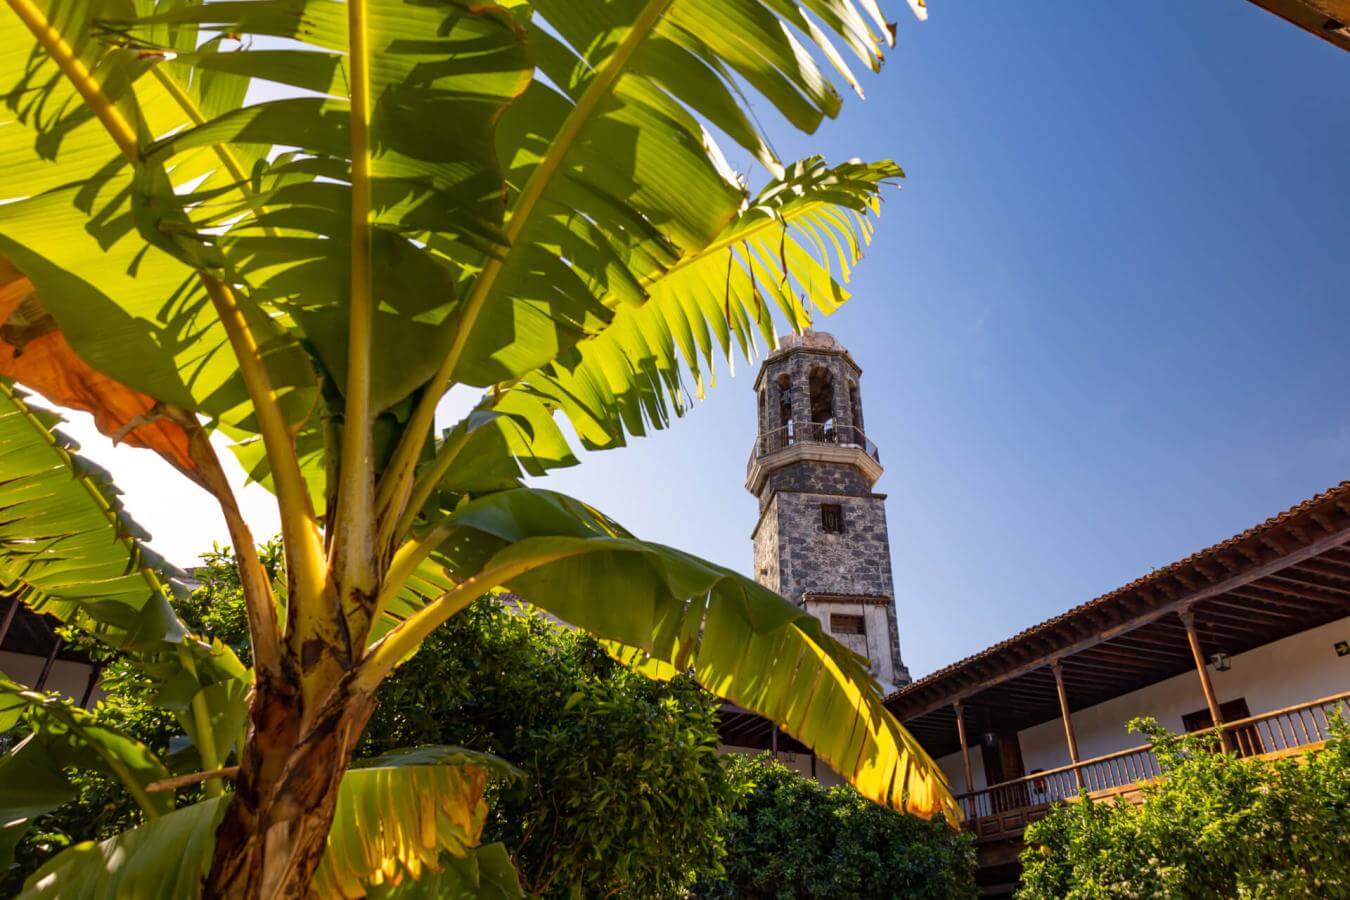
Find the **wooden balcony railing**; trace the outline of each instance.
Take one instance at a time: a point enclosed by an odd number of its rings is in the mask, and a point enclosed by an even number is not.
[[[1162,771],[1151,745],[1143,745],[1008,781],[956,797],[969,824],[980,834],[1001,829],[980,828],[979,820],[1013,814],[1008,821],[1019,827],[1039,816],[1024,814],[1055,802],[1073,799],[1085,793],[1092,795],[1120,791],[1161,776]],[[1330,735],[1330,720],[1336,716],[1350,722],[1350,691],[1221,725],[1230,749],[1241,756],[1274,756],[1319,747]]]

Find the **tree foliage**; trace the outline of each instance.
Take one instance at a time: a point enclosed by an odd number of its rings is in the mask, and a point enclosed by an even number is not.
[[[1085,801],[1059,805],[1026,830],[1020,898],[1163,897],[1167,898],[1256,897],[1350,897],[1350,728],[1344,719],[1332,718],[1333,734],[1323,750],[1301,757],[1268,761],[1220,752],[1214,734],[1174,735],[1147,718],[1129,724],[1152,739],[1163,777],[1142,787],[1143,803]]]
[[[953,832],[945,824],[887,810],[867,802],[848,786],[825,787],[765,755],[757,757],[734,755],[728,758],[732,776],[749,787],[729,823],[724,877],[705,880],[697,892],[708,897],[768,898],[930,898],[944,900],[974,896],[975,850],[967,834]]]
[[[500,784],[492,793],[492,811],[484,837],[507,845],[528,891],[545,896],[665,897],[678,895],[698,877],[718,870],[727,818],[737,798],[736,783],[717,757],[716,701],[685,677],[657,683],[622,668],[589,636],[561,628],[535,613],[480,601],[428,640],[418,655],[381,687],[378,706],[357,753],[410,743],[457,743],[498,755],[525,773],[523,778]]]

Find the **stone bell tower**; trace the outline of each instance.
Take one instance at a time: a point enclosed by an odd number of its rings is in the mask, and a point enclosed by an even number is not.
[[[900,653],[884,496],[871,490],[883,472],[876,447],[865,436],[859,383],[862,369],[830,334],[809,331],[781,339],[779,348],[765,359],[754,385],[758,398],[758,435],[749,462],[746,488],[759,499],[759,519],[753,535],[756,580],[817,616],[834,638],[869,660],[873,675],[886,692],[911,680]]]

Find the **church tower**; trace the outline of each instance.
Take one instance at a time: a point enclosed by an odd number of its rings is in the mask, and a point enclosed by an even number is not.
[[[781,339],[779,348],[765,360],[754,384],[758,400],[758,434],[749,463],[746,488],[759,499],[759,519],[753,535],[756,580],[817,616],[834,638],[869,660],[873,675],[885,691],[911,681],[900,654],[884,496],[871,490],[883,472],[876,447],[865,436],[859,383],[862,369],[830,334],[809,331]]]

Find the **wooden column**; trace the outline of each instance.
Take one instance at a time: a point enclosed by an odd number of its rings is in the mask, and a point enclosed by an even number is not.
[[[93,663],[91,668],[84,692],[79,702],[81,708],[88,709],[91,697],[103,669],[103,664],[99,663]]]
[[[1061,661],[1056,660],[1052,665],[1066,738],[1070,760],[1075,766],[1080,762],[1075,732],[1069,708]],[[1081,794],[1084,785],[1082,770],[1075,767],[1074,772],[1077,786]]]
[[[16,597],[10,597],[10,605],[0,625],[0,645],[2,645],[16,615],[20,602]]]
[[[958,738],[962,756],[966,793],[973,793],[973,778],[963,718],[962,704],[959,702],[952,704],[955,712]]]
[[[33,689],[37,691],[42,691],[46,684],[58,652],[62,644],[61,637],[54,637],[53,645],[36,682]]]
[[[1196,630],[1193,609],[1183,609],[1177,613],[1186,630],[1188,641],[1200,679],[1202,688],[1214,727],[1219,730],[1224,749],[1229,747],[1227,736],[1222,730],[1222,716],[1207,667],[1207,661]]]

